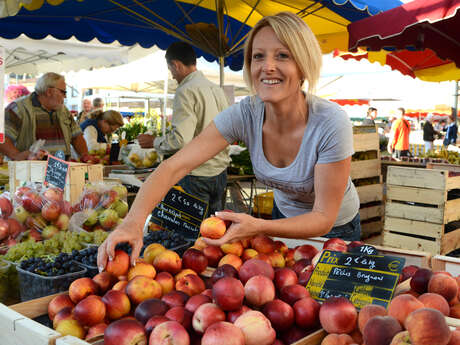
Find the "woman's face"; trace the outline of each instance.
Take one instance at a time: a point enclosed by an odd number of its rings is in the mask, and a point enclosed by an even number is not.
[[[101,120],[99,123],[100,128],[103,133],[106,134],[110,134],[116,131],[120,126],[116,124],[112,125],[107,121],[105,120]]]
[[[277,103],[281,102],[296,94],[300,91],[301,75],[300,71],[289,49],[279,41],[274,31],[271,27],[264,27],[258,31],[254,37],[252,48],[252,58],[250,70],[255,89],[258,95],[264,102]]]

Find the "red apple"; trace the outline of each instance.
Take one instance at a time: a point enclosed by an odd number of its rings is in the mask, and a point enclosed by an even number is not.
[[[294,311],[292,307],[286,303],[278,299],[276,299],[265,304],[263,311],[264,315],[269,319],[273,328],[277,331],[282,331],[286,330],[292,326],[295,318]]]
[[[69,296],[73,303],[77,303],[85,298],[90,295],[98,294],[98,286],[92,279],[84,277],[85,278],[80,278],[75,280],[70,284],[69,289]]]
[[[198,307],[193,316],[192,321],[192,325],[194,330],[199,333],[204,333],[208,327],[214,323],[221,321],[225,321],[226,316],[224,312],[216,304],[210,303],[205,303]]]
[[[240,281],[234,278],[230,277],[225,277],[216,282],[212,288],[213,298],[215,302],[222,310],[227,311],[231,311],[241,309],[245,295],[245,289]]]
[[[106,329],[104,333],[104,345],[147,345],[147,339],[145,331],[143,325],[137,321],[129,319],[121,319],[123,320],[118,320],[110,324]]]
[[[143,324],[145,324],[151,317],[159,315],[159,316],[163,316],[169,308],[166,303],[156,298],[152,298],[144,301],[137,306],[134,312],[134,315],[137,320]]]
[[[73,311],[74,316],[77,321],[82,325],[87,326],[93,326],[99,323],[103,322],[106,315],[106,307],[100,296],[92,295],[80,301],[75,307]]]
[[[40,196],[36,193],[32,191],[25,193],[22,197],[22,204],[25,210],[32,213],[38,213],[41,211],[42,205],[42,200]]]
[[[3,196],[1,197],[0,198],[0,217],[4,219],[7,219],[12,214],[13,210],[13,206],[10,200],[7,198]]]
[[[55,202],[60,204],[63,200],[63,191],[59,188],[48,188],[43,192],[43,196],[45,200]]]
[[[319,325],[319,315],[320,305],[317,301],[310,297],[306,297],[308,298],[303,298],[296,301],[293,307],[295,315],[295,321],[297,325],[305,329],[316,329]]]
[[[190,337],[185,328],[179,323],[175,321],[166,321],[168,322],[161,323],[154,328],[150,336],[149,340],[149,344],[162,345],[190,345]]]
[[[182,267],[185,268],[189,268],[193,270],[198,274],[202,272],[207,268],[208,264],[208,260],[206,256],[200,251],[196,249],[191,248],[186,250],[182,257]]]
[[[233,324],[228,322],[220,321],[209,326],[206,330],[203,336],[201,341],[201,345],[222,345],[225,341],[225,345],[245,345],[245,340],[243,332],[237,327]]]
[[[297,284],[298,281],[297,274],[290,268],[285,267],[275,271],[274,282],[276,288],[279,292],[285,286]]]
[[[273,281],[275,274],[273,267],[269,264],[264,261],[257,259],[251,259],[244,262],[239,271],[239,277],[243,284],[244,284],[252,277],[256,275],[263,275]]]

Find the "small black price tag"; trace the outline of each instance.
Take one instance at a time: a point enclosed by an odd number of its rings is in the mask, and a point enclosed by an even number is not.
[[[399,279],[400,274],[405,262],[404,258],[380,255],[372,255],[336,252],[335,251],[325,250],[322,254],[307,285],[310,295],[321,302],[330,297],[342,296],[347,298],[359,309],[368,304],[376,304],[384,306],[386,308],[391,300]]]
[[[55,186],[64,190],[70,164],[69,163],[54,156],[48,154],[47,164],[45,174],[45,184],[50,184]]]
[[[351,253],[355,253],[369,255],[377,255],[379,254],[378,250],[374,247],[369,245],[363,245],[361,246],[355,247],[348,251]]]
[[[173,187],[153,211],[151,221],[166,229],[180,233],[185,237],[191,239],[197,239],[199,232],[201,223],[207,213],[208,207],[208,203],[194,196]]]

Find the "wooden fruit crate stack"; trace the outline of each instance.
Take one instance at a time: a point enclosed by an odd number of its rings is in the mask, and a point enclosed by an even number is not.
[[[379,142],[379,136],[375,126],[355,126],[353,129],[354,154],[352,159],[350,175],[356,187],[360,200],[360,211],[362,238],[365,239],[381,233],[383,228],[384,203],[383,202],[383,188],[381,172],[381,166]]]
[[[389,166],[387,177],[387,200],[385,210],[385,220],[383,240],[383,245],[392,247],[426,251],[434,255],[439,254],[446,254],[460,247],[460,197],[460,177],[458,173],[453,173],[446,170],[425,169]]]
[[[73,204],[77,202],[83,190],[84,186],[87,182],[94,182],[103,181],[103,165],[94,165],[82,163],[72,163],[71,161],[64,191],[64,199]],[[47,163],[46,161],[8,161],[9,177],[9,182],[10,192],[13,193],[20,187],[27,183],[34,182],[43,183],[45,179],[45,174]]]

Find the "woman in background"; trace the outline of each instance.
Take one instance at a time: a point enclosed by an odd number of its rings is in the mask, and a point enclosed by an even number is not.
[[[110,135],[124,125],[122,116],[119,112],[112,110],[105,111],[97,110],[88,115],[89,118],[80,125],[84,137],[89,151],[107,150],[110,146],[107,140],[107,136]]]

